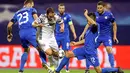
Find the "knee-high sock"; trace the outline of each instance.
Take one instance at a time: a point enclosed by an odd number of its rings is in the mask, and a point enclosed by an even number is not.
[[[68,59],[65,55],[64,57],[60,63],[57,69],[55,70],[58,72],[60,72],[63,67],[68,63],[69,59],[69,57]]]
[[[20,68],[19,71],[23,71],[24,70],[24,66],[27,60],[28,54],[27,52],[24,52],[21,58]]]
[[[111,65],[112,69],[114,66],[114,55],[111,53],[108,54],[109,58],[109,61]]]
[[[39,54],[43,64],[46,64],[46,55],[43,51],[39,51]]]
[[[87,58],[86,61],[86,69],[90,69],[89,68],[91,64],[89,60]]]
[[[69,70],[69,60],[67,64],[66,62],[66,70]]]

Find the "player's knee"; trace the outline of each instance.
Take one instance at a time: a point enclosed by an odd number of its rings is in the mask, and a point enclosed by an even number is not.
[[[106,50],[108,54],[111,53],[112,53],[112,48],[110,47],[106,47]]]
[[[70,58],[75,56],[74,55],[72,51],[68,51],[65,53],[66,57]]]
[[[48,55],[51,56],[53,52],[51,51],[53,50],[48,49],[44,52]]]

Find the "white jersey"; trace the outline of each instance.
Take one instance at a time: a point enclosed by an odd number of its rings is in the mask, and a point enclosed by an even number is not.
[[[42,36],[40,37],[45,39],[49,38],[54,37],[54,32],[56,23],[60,24],[64,22],[63,21],[59,15],[55,14],[54,17],[55,18],[48,19],[46,14],[41,14],[37,20],[36,18],[36,22],[39,24],[43,24],[44,25],[41,30],[40,36],[38,37]]]

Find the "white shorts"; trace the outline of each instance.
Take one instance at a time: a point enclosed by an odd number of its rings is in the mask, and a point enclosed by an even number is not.
[[[57,43],[55,37],[47,38],[42,37],[42,39],[41,40],[37,40],[39,41],[39,45],[41,46],[42,50],[46,51],[46,50],[50,48],[55,50],[58,51],[59,51]]]

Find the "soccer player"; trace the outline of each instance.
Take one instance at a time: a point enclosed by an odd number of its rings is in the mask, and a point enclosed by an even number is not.
[[[112,6],[111,5],[110,3],[105,3],[105,7],[104,5],[105,9],[105,11],[111,11]]]
[[[109,60],[111,67],[114,67],[114,56],[112,52],[112,41],[111,28],[113,25],[113,37],[114,43],[115,41],[118,45],[119,42],[117,38],[117,34],[116,36],[117,30],[117,25],[115,21],[115,19],[113,15],[110,11],[106,11],[104,7],[104,3],[101,1],[100,0],[97,4],[97,12],[95,12],[96,18],[96,22],[99,23],[100,27],[100,34],[98,38],[97,39],[98,45],[96,46],[99,46],[102,42],[103,44],[106,48],[109,58]],[[89,25],[86,25],[84,32],[88,29]],[[82,33],[80,37],[80,39],[84,37],[84,33]]]
[[[15,13],[14,16],[8,24],[7,29],[7,38],[8,42],[11,42],[12,40],[13,35],[12,34],[12,29],[13,23],[14,25],[17,21],[18,22],[19,28],[20,29],[19,33],[22,45],[23,49],[24,47],[24,52],[21,58],[20,69],[19,68],[19,73],[23,73],[24,69],[24,66],[27,60],[28,55],[29,51],[29,44],[30,44],[36,48],[37,48],[38,52],[39,50],[40,57],[42,61],[43,66],[49,71],[49,67],[47,66],[46,62],[45,58],[46,60],[46,56],[45,53],[41,50],[36,41],[36,30],[33,26],[32,28],[32,22],[36,19],[38,18],[36,9],[32,7],[34,6],[34,4],[33,0],[25,0],[23,8],[22,8]],[[41,25],[38,26],[41,27]]]
[[[77,57],[79,59],[80,57],[84,57],[84,58],[89,60],[92,64],[97,73],[111,73],[109,72],[116,73],[123,73],[123,71],[119,68],[105,68],[101,69],[99,65],[99,61],[97,55],[97,48],[95,47],[97,47],[96,43],[97,45],[97,40],[96,40],[100,33],[100,31],[99,33],[100,28],[99,24],[94,21],[96,21],[96,17],[94,13],[89,13],[89,15],[87,9],[84,14],[88,21],[90,26],[87,31],[85,35],[85,39],[82,40],[77,42],[71,42],[70,44],[74,46],[79,45],[84,43],[84,46],[79,48],[77,48],[72,51],[67,52],[66,56],[65,56],[58,67],[54,72],[56,73],[60,73],[60,71],[69,60],[71,57]]]
[[[58,14],[64,21],[64,32],[60,32],[60,25],[58,24],[56,24],[55,35],[58,46],[60,48],[61,45],[62,47],[62,48],[66,53],[69,49],[70,51],[70,46],[69,45],[70,41],[69,36],[69,25],[70,27],[70,28],[73,34],[74,39],[78,38],[77,37],[76,35],[74,26],[72,20],[71,15],[67,13],[65,13],[65,5],[62,3],[58,5],[58,9],[59,13]],[[66,72],[69,72],[69,61],[66,65]]]
[[[37,26],[41,25],[44,27],[38,28],[38,32],[36,33],[38,33],[37,38],[39,43],[41,47],[45,52],[46,54],[50,56],[59,57],[59,55],[58,51],[59,51],[58,47],[54,34],[55,26],[57,22],[60,26],[60,32],[64,32],[64,24],[62,19],[56,14],[55,13],[53,8],[51,7],[49,7],[48,9],[47,7],[46,14],[41,14],[38,19],[37,19],[33,22],[33,26],[35,27],[39,27]]]

